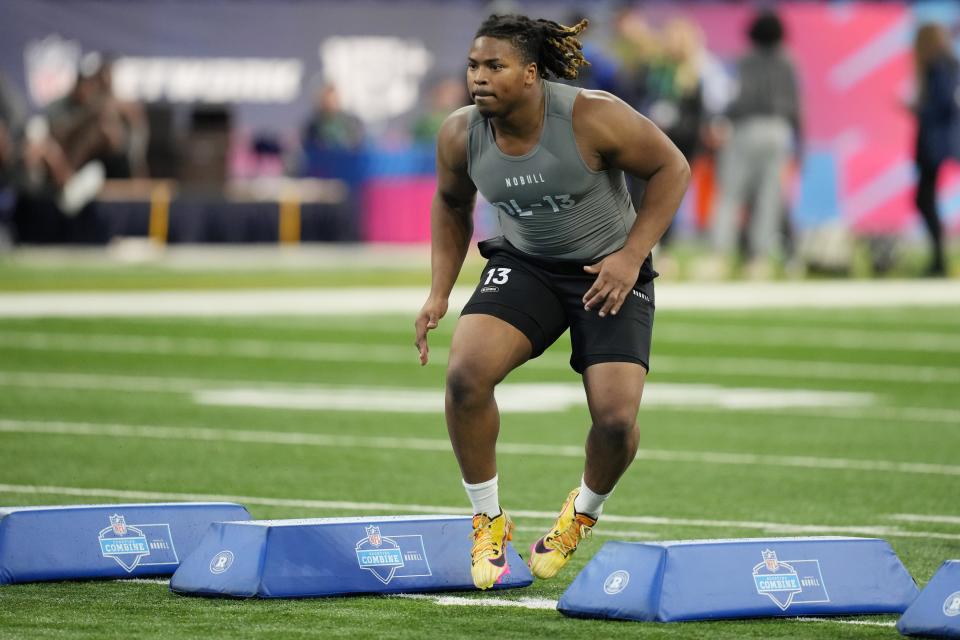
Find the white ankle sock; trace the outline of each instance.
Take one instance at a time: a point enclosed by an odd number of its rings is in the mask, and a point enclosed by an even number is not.
[[[584,479],[582,479],[579,494],[575,497],[574,508],[576,512],[598,519],[602,511],[604,503],[611,494],[612,490],[606,494],[598,494],[591,490],[586,484]]]
[[[492,479],[476,484],[470,484],[465,481],[462,482],[472,504],[474,514],[484,513],[493,518],[497,516],[501,511],[499,504],[498,487],[498,477],[496,474]]]

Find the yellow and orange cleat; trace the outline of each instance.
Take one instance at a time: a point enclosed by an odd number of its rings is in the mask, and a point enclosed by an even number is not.
[[[473,545],[471,553],[471,573],[475,586],[482,590],[488,589],[499,582],[509,571],[506,554],[507,542],[512,539],[514,524],[506,513],[501,511],[500,515],[492,519],[486,514],[480,514],[474,515],[472,523],[473,529]]]
[[[584,514],[577,513],[574,508],[574,501],[579,492],[579,487],[570,492],[558,518],[549,532],[532,545],[528,565],[535,578],[548,579],[554,577],[569,560],[582,540],[590,536],[592,528],[596,524],[596,520]]]

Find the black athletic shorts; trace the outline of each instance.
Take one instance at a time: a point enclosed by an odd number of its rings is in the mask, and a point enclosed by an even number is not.
[[[532,358],[539,356],[570,327],[572,351],[570,366],[580,375],[589,365],[605,362],[635,362],[648,369],[655,305],[653,278],[657,276],[648,258],[644,263],[637,283],[616,315],[599,316],[599,306],[586,312],[582,298],[598,276],[583,271],[584,263],[547,260],[523,254],[500,237],[479,243],[481,255],[488,259],[476,289],[460,315],[483,314],[499,318],[520,330],[532,343]]]

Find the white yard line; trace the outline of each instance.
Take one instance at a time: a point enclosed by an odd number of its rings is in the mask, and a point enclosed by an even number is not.
[[[802,417],[821,418],[835,420],[846,420],[876,422],[914,423],[908,426],[912,428],[920,426],[916,423],[947,424],[953,426],[960,424],[960,410],[923,407],[905,407],[876,405],[872,407],[826,407],[815,409],[800,407],[794,407],[786,410],[746,409],[750,414],[775,416],[779,418]],[[641,409],[676,412],[705,413],[716,415],[716,408],[691,405],[685,407],[664,405],[653,407],[642,405]],[[764,429],[773,425],[769,423],[763,425]]]
[[[919,523],[937,523],[955,525],[960,525],[960,516],[929,514],[893,514],[887,517],[893,520],[904,522]]]
[[[481,597],[471,597],[420,593],[400,593],[383,596],[389,598],[419,601],[441,606],[495,607],[518,608],[533,610],[556,610],[559,601],[553,599],[524,597],[518,598],[509,598],[485,594]],[[896,622],[889,622],[858,620],[843,620],[827,617],[822,618],[810,617],[784,618],[784,619],[807,623],[811,622],[883,627],[896,627]],[[113,582],[157,584],[169,586],[169,579],[135,579],[120,579]]]
[[[864,626],[885,627],[892,628],[896,627],[896,622],[890,621],[848,620],[840,620],[828,617],[821,618],[811,617],[798,617],[792,619],[801,622],[811,622],[824,623],[843,624],[859,626]]]
[[[703,344],[784,346],[824,348],[859,351],[866,349],[893,351],[952,353],[960,352],[960,329],[955,333],[941,333],[910,331],[862,331],[853,329],[785,327],[708,325],[683,322],[664,322],[658,326],[655,335],[657,340],[663,342],[693,344]]]
[[[130,583],[155,584],[169,585],[170,580],[165,578],[158,578],[154,579],[148,578],[122,578],[120,579],[113,580],[113,582]]]
[[[609,537],[619,539],[653,540],[663,537],[658,534],[649,531],[629,530],[611,530],[601,527],[596,527],[592,532],[593,536]],[[514,524],[514,530],[525,533],[532,533],[543,534],[547,531],[542,527],[525,526]],[[511,515],[515,512],[511,511]]]
[[[743,410],[758,414],[780,416],[803,416],[864,421],[922,422],[960,424],[960,410],[927,407],[839,406],[843,404],[860,404],[864,395],[832,392],[825,395],[807,396],[800,390],[789,390],[792,395],[780,396],[775,389],[761,389],[758,396],[748,390],[729,387],[648,382],[644,390],[643,409],[714,413],[718,407],[730,410]],[[125,391],[185,394],[242,388],[258,392],[270,391],[301,394],[324,393],[338,393],[346,387],[290,382],[144,376],[135,376],[86,373],[61,373],[0,371],[0,386],[51,389],[89,390],[102,392]],[[394,392],[424,392],[424,389],[401,389],[390,387],[364,387],[361,391],[371,395]],[[811,401],[817,399],[827,400],[824,407],[810,408]],[[698,394],[712,400],[701,405],[692,400]],[[584,404],[580,401],[566,400],[564,408]],[[506,391],[513,388],[513,383],[506,383],[499,388]],[[781,406],[772,411],[770,404]],[[569,394],[576,397],[571,387]],[[369,404],[360,409],[369,410]]]
[[[0,332],[0,347],[45,351],[57,350],[83,352],[177,355],[197,357],[242,357],[246,358],[350,363],[365,362],[413,365],[417,360],[414,347],[394,344],[303,342],[238,339],[219,339],[161,336],[145,336],[36,332],[4,330]],[[796,379],[801,378],[862,381],[866,380],[908,383],[960,383],[960,367],[857,363],[828,361],[686,356],[654,356],[651,364],[657,372],[690,374],[700,372],[708,372],[715,375],[732,375]],[[525,364],[526,368],[557,370],[568,370],[567,356],[559,353],[549,353]],[[431,348],[432,363],[445,363],[448,353],[446,348]]]
[[[295,432],[204,428],[30,420],[0,419],[0,432],[11,433],[177,440],[255,444],[351,448],[376,450],[391,449],[450,452],[448,439],[377,436],[351,436]],[[886,473],[900,473],[945,476],[960,476],[960,465],[806,456],[785,456],[749,453],[639,449],[636,459],[660,462],[817,469],[846,471],[850,470]],[[583,454],[582,446],[499,442],[496,450],[503,455],[514,455],[581,458]]]
[[[952,367],[855,363],[836,361],[792,360],[781,359],[680,356],[654,356],[650,359],[652,369],[659,372],[688,374],[707,371],[719,375],[731,375],[801,379],[806,378],[826,380],[867,381],[883,381],[905,383],[930,383],[951,384],[960,383],[960,368]],[[535,360],[525,366],[538,362]]]
[[[36,485],[0,484],[0,494],[31,495],[47,495],[108,498],[127,501],[215,501],[274,507],[344,511],[407,513],[453,515],[468,515],[470,510],[463,507],[409,504],[292,499],[213,494],[147,491]],[[696,528],[753,529],[772,534],[791,535],[822,533],[849,533],[877,537],[902,537],[930,539],[960,540],[960,535],[905,530],[895,527],[854,525],[848,526],[780,523],[750,521],[673,518],[650,516],[626,516],[604,513],[603,523],[638,524],[652,526],[678,526]],[[554,520],[557,512],[511,509],[510,514],[516,518]]]
[[[556,600],[540,598],[519,598],[515,599],[492,596],[487,597],[473,598],[458,596],[412,593],[410,594],[395,594],[387,597],[423,601],[442,606],[465,606],[488,607],[512,607],[535,610],[556,610],[557,604]]]
[[[64,317],[221,316],[302,315],[320,316],[377,313],[416,313],[425,299],[428,287],[396,287],[276,290],[230,290],[139,292],[72,292],[0,294],[0,317],[60,316]],[[960,286],[954,281],[848,281],[808,282],[661,283],[657,289],[657,308],[671,310],[813,308],[864,308],[900,306],[943,306],[960,304]],[[473,291],[471,287],[456,287],[450,301],[451,313],[460,310]]]
[[[444,407],[444,389],[365,387],[329,387],[317,386],[312,389],[282,389],[264,390],[244,387],[218,390],[199,390],[194,394],[195,402],[206,405],[284,409],[407,412],[442,412]],[[874,395],[867,393],[782,389],[723,387],[705,384],[649,383],[644,387],[644,406],[706,406],[730,410],[811,407],[863,407],[875,404]],[[505,383],[498,386],[496,392],[497,404],[502,412],[539,412],[562,411],[577,407],[586,407],[586,398],[581,383]]]
[[[470,597],[426,594],[396,594],[388,597],[400,598],[428,602],[441,606],[494,607],[513,607],[534,610],[555,610],[559,601],[539,598],[510,598],[494,596],[490,596],[471,598]],[[808,623],[820,623],[883,627],[896,627],[896,622],[859,620],[842,620],[830,617],[797,617],[782,619]]]
[[[416,361],[416,350],[411,346],[358,343],[299,342],[241,339],[220,340],[216,339],[166,336],[144,336],[61,333],[21,332],[0,330],[0,346],[16,349],[145,354],[221,357],[225,356],[267,359],[345,362],[402,363]],[[430,349],[434,358],[446,358],[446,349]]]
[[[225,390],[243,388],[258,391],[275,391],[305,393],[320,391],[341,390],[338,386],[290,382],[147,376],[96,374],[67,374],[40,372],[0,371],[0,386],[34,388],[51,388],[108,392],[119,391],[153,393],[191,394],[201,391]],[[741,402],[727,402],[728,387],[713,387],[723,403],[723,408],[733,410],[747,410],[757,414],[779,416],[807,416],[833,419],[960,424],[960,410],[923,407],[858,406],[854,407],[833,406],[814,409],[798,405],[774,410],[760,406],[747,406]],[[688,391],[713,386],[649,382],[645,388],[643,410],[666,410],[686,412],[715,412],[718,406],[700,406],[686,400]],[[372,394],[398,389],[388,387],[371,387],[363,389]],[[676,403],[657,401],[658,394],[666,401],[670,395]],[[504,387],[510,387],[511,383],[505,383]]]

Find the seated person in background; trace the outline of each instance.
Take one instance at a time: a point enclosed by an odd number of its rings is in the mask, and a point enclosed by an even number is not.
[[[411,131],[412,137],[415,142],[426,143],[433,143],[444,120],[455,110],[468,104],[469,98],[464,88],[462,80],[458,77],[447,77],[438,81],[430,87],[428,95],[428,103],[426,107],[414,122]]]
[[[112,63],[97,53],[89,53],[82,59],[75,86],[66,96],[48,106],[46,114],[52,136],[62,147],[72,169],[77,170],[93,160],[103,164],[108,178],[146,177],[145,153],[148,136],[147,124],[142,105],[119,100],[113,93],[112,80]]]
[[[365,135],[364,127],[360,119],[343,109],[338,92],[335,86],[328,84],[320,88],[315,96],[314,108],[303,129],[303,146],[307,149],[323,149],[356,150],[362,146]]]

